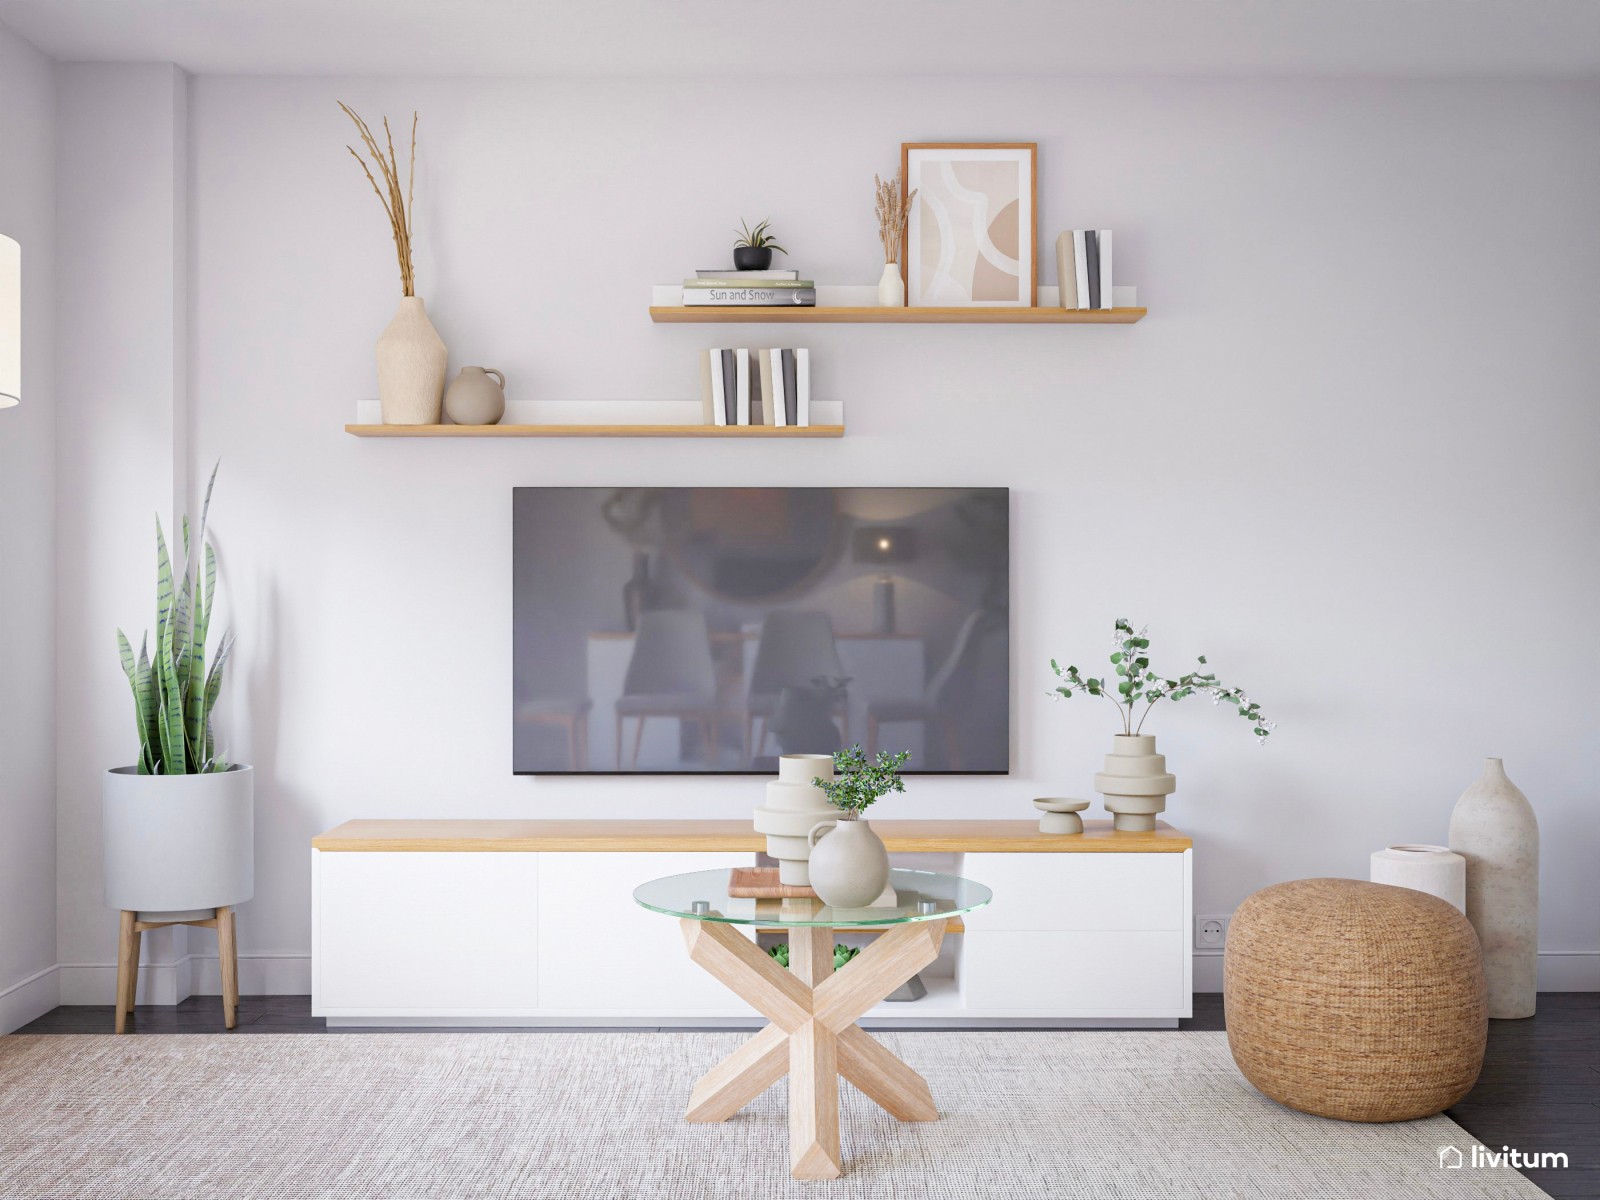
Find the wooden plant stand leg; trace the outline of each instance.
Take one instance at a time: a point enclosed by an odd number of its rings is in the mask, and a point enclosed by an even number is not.
[[[225,1027],[231,1031],[237,1026],[238,988],[235,916],[231,906],[225,906],[217,909],[215,918],[218,942],[220,974]]]
[[[921,1076],[854,1023],[860,1017],[938,956],[946,921],[908,923],[889,930],[852,961],[847,971],[835,974],[832,968],[833,929],[810,926],[788,928],[791,969],[786,971],[735,928],[723,923],[682,919],[680,923],[691,958],[773,1022],[697,1081],[685,1116],[692,1122],[716,1122],[728,1119],[786,1073],[790,1076],[791,1177],[810,1180],[838,1178],[842,1171],[839,1140],[838,1079],[840,1073],[893,1116],[904,1121],[935,1121],[938,1115],[928,1085]]]
[[[120,914],[115,1016],[115,1034],[126,1033],[127,1019],[135,1006],[141,938],[134,911],[122,910]]]

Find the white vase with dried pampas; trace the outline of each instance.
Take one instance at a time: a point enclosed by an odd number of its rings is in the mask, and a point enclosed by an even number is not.
[[[875,175],[875,208],[885,261],[878,287],[879,305],[885,307],[903,307],[905,303],[905,284],[900,264],[903,251],[906,226],[910,204],[916,194],[916,188],[904,195],[898,171],[893,180],[887,183]]]
[[[385,424],[419,425],[440,423],[448,354],[446,346],[428,318],[422,298],[416,294],[412,242],[412,202],[415,168],[417,114],[413,114],[410,167],[403,191],[389,123],[384,119],[386,154],[363,119],[341,101],[340,106],[357,127],[373,166],[353,147],[346,147],[359,163],[388,215],[401,273],[402,295],[397,313],[376,343],[379,400]],[[374,174],[373,165],[384,183],[382,187]]]

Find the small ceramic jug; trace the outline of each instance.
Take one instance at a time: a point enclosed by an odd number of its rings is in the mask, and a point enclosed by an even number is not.
[[[811,887],[825,904],[835,908],[857,908],[869,905],[882,894],[888,882],[890,866],[885,845],[865,821],[859,819],[836,818],[816,823],[806,838],[812,846],[808,866]]]
[[[455,423],[465,425],[492,425],[500,422],[505,410],[505,378],[501,371],[474,366],[464,366],[447,390],[444,401],[445,411]]]

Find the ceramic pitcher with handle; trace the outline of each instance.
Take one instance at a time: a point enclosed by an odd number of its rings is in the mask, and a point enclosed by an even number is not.
[[[474,366],[464,366],[447,390],[444,401],[445,411],[455,423],[465,425],[492,425],[500,422],[505,410],[505,376],[499,370]]]

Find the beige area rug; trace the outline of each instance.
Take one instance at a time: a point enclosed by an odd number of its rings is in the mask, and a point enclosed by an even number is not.
[[[1222,1032],[1018,1032],[882,1033],[883,1040],[928,1078],[943,1116],[936,1124],[899,1124],[848,1085],[841,1086],[845,1178],[829,1183],[796,1184],[787,1177],[786,1090],[781,1083],[724,1125],[689,1126],[680,1117],[691,1083],[746,1035],[704,1032],[112,1036],[14,1036],[0,1038],[0,1195],[7,1197],[138,1200],[319,1197],[358,1200],[543,1197],[579,1200],[716,1197],[834,1197],[1149,1200],[1310,1197],[1319,1200],[1539,1197],[1544,1194],[1511,1169],[1441,1170],[1438,1148],[1475,1141],[1446,1117],[1395,1125],[1347,1125],[1285,1110],[1252,1090],[1234,1070]]]

